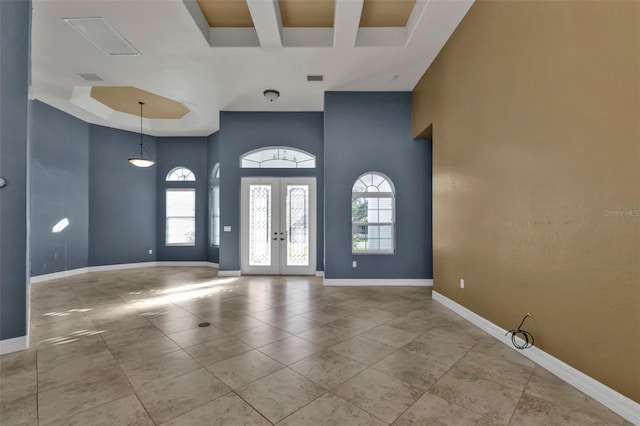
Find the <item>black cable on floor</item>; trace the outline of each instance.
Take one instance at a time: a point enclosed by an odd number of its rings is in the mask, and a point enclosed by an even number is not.
[[[521,350],[526,349],[534,345],[534,338],[532,334],[526,331],[521,329],[525,321],[531,314],[527,313],[521,322],[519,326],[515,329],[508,331],[505,335],[511,334],[511,340],[513,344],[516,348]],[[519,343],[517,337],[524,341],[524,344]]]

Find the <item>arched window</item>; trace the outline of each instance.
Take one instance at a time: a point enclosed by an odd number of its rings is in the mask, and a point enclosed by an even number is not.
[[[195,176],[192,171],[184,167],[175,167],[166,175],[166,181],[171,182],[166,189],[166,246],[195,246],[195,209],[196,203],[195,188],[178,184],[178,182],[192,182],[196,180]]]
[[[183,167],[175,167],[168,173],[166,177],[166,181],[194,181],[196,180],[195,176],[192,171],[187,168]]]
[[[357,179],[352,188],[352,254],[393,254],[395,250],[395,189],[390,179],[381,173],[377,172],[367,172]]]
[[[241,168],[315,168],[315,156],[307,152],[295,148],[280,146],[274,146],[257,149],[243,154],[240,158],[240,164]]]
[[[220,246],[220,167],[219,163],[216,163],[212,170],[210,181],[210,246]]]

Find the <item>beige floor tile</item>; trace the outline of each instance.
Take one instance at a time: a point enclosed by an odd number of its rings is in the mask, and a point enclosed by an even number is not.
[[[411,333],[421,334],[429,329],[434,327],[434,325],[425,320],[403,316],[402,316],[385,323],[385,325],[399,329]]]
[[[302,316],[312,320],[317,321],[323,323],[327,323],[351,315],[350,311],[329,306],[330,307],[322,307],[316,310],[312,311],[302,314]]]
[[[316,355],[312,356],[290,366],[290,368],[328,389],[332,389],[367,368],[367,366],[329,350],[326,350]]]
[[[39,369],[44,369],[53,367],[58,364],[72,360],[109,351],[104,341],[100,335],[90,335],[81,337],[54,345],[50,345],[45,347],[38,347],[37,365]]]
[[[229,334],[235,334],[266,325],[265,323],[249,316],[244,316],[222,318],[212,318],[211,321],[214,326]],[[206,314],[201,316],[206,319],[207,315]]]
[[[425,391],[435,383],[447,370],[447,369],[438,364],[401,349],[394,352],[372,366],[373,368],[399,380],[415,388]]]
[[[268,344],[291,336],[292,335],[279,328],[269,325],[265,325],[235,335],[236,338],[254,347],[260,347]]]
[[[561,380],[541,367],[537,366],[534,371],[525,390],[525,395],[529,395],[562,405],[566,410],[573,412],[581,412],[593,418],[600,419],[600,421],[614,423],[618,422],[620,418],[615,414],[599,403],[590,398],[567,383]]]
[[[502,347],[497,346],[489,352],[479,351],[474,348],[457,361],[455,365],[459,371],[463,371],[471,375],[484,378],[515,389],[521,391],[525,388],[533,370],[535,364],[520,354],[509,348],[504,345],[499,345]]]
[[[130,395],[78,414],[63,418],[53,423],[52,426],[113,426],[117,425],[138,426],[152,426],[154,425],[136,396]]]
[[[3,356],[0,366],[0,402],[5,403],[12,401],[22,399],[37,392],[37,374],[35,352],[20,352]]]
[[[221,337],[223,338],[214,339],[201,344],[189,347],[185,349],[194,359],[204,366],[209,366],[232,357],[252,350],[252,347],[232,337]]]
[[[437,396],[429,393],[426,393],[407,410],[399,419],[394,422],[394,426],[423,425],[462,425],[493,426],[492,422],[471,411],[456,405]]]
[[[358,406],[382,420],[391,423],[420,397],[422,392],[376,370],[369,368],[343,384],[334,390],[335,394]]]
[[[185,348],[203,343],[207,341],[229,336],[225,332],[213,326],[209,326],[207,327],[200,327],[170,334],[167,336],[170,338],[176,343],[183,348]]]
[[[37,424],[38,420],[38,413],[37,409],[38,405],[37,396],[34,392],[33,394],[17,399],[10,400],[0,399],[0,425],[15,426],[32,426]]]
[[[111,352],[118,363],[123,364],[130,364],[147,360],[148,359],[157,356],[170,353],[181,349],[172,340],[165,336],[143,341],[114,349]]]
[[[126,378],[120,371],[111,371],[108,375],[91,377],[92,378],[60,387],[38,394],[38,408],[40,423],[42,425],[51,423],[59,419],[70,416],[131,394],[133,390]]]
[[[166,380],[147,387],[138,392],[138,396],[153,420],[157,424],[163,423],[228,393],[230,389],[206,370],[200,369],[175,378]]]
[[[465,324],[460,324],[449,322],[445,325],[440,325],[425,332],[422,337],[424,337],[456,344],[470,348],[479,343],[494,343],[495,339],[469,323]]]
[[[366,331],[373,328],[377,326],[377,323],[367,320],[353,316],[349,316],[338,319],[326,324],[344,332],[351,337]]]
[[[330,348],[333,351],[347,357],[367,365],[371,365],[385,357],[395,350],[393,347],[359,336],[356,336]]]
[[[293,334],[297,334],[318,326],[322,325],[322,323],[309,319],[299,315],[297,315],[270,324],[274,326]]]
[[[47,368],[40,368],[38,371],[38,391],[43,392],[61,386],[93,377],[105,375],[112,371],[120,371],[118,365],[110,352],[101,352],[96,354],[74,359],[51,366]]]
[[[212,365],[207,368],[227,385],[233,389],[237,389],[276,371],[281,369],[285,366],[256,350],[252,350]]]
[[[299,337],[309,341],[321,347],[326,348],[338,344],[338,343],[348,339],[351,335],[348,330],[336,328],[326,324],[298,334],[296,335]]]
[[[325,425],[340,426],[344,425],[355,426],[382,426],[387,424],[336,395],[326,394],[322,396],[278,423],[278,426],[308,426]]]
[[[364,332],[361,336],[395,348],[398,348],[408,343],[416,337],[418,333],[409,332],[385,325],[381,325]]]
[[[149,319],[149,321],[164,333],[167,334],[175,333],[195,328],[204,321],[202,318],[193,315],[190,315],[179,318],[173,319],[166,319],[162,317],[154,319]]]
[[[607,419],[596,417],[592,417],[588,412],[572,410],[559,402],[538,398],[534,396],[525,394],[520,400],[509,425],[528,426],[535,426],[544,424],[550,426],[572,426],[595,425],[623,425],[623,419],[611,416]]]
[[[299,315],[318,309],[318,306],[309,300],[300,300],[296,302],[285,305],[286,309],[291,312]],[[306,299],[308,296],[302,296]]]
[[[511,417],[522,392],[457,370],[454,365],[431,389],[432,393],[448,401],[472,411],[487,418],[496,424],[506,425]]]
[[[389,312],[378,309],[373,308],[369,308],[356,311],[353,315],[359,318],[375,322],[375,323],[380,324],[386,323],[396,317],[395,315]]]
[[[147,306],[143,305],[136,307],[138,314],[151,322],[158,321],[169,321],[189,316],[192,316],[192,314],[181,308],[171,303],[169,304]]]
[[[289,365],[308,357],[320,351],[320,347],[310,342],[295,336],[291,336],[286,338],[261,347],[258,350],[279,362],[285,365]]]
[[[89,332],[95,332],[96,329],[92,321],[85,317],[84,317],[37,325],[32,329],[38,344],[43,344],[56,342],[68,339],[73,336],[86,334]]]
[[[288,310],[285,305],[280,307],[272,308],[264,310],[251,313],[250,316],[259,320],[263,322],[271,324],[272,323],[277,322],[296,315],[296,313]]]
[[[209,425],[232,426],[268,426],[272,424],[263,417],[248,404],[235,394],[228,394],[176,418],[161,426],[196,426]]]
[[[322,387],[287,368],[281,370],[239,389],[237,393],[270,421],[275,423],[312,401],[322,395],[325,391]]]
[[[134,344],[138,343],[141,341],[156,339],[164,336],[164,334],[154,326],[147,322],[145,326],[119,331],[119,330],[102,333],[101,335],[108,347],[112,350]]]
[[[428,338],[424,336],[421,336],[403,346],[403,350],[420,356],[428,360],[440,364],[447,370],[452,366],[470,350],[468,346]]]
[[[196,362],[185,352],[181,350],[150,358],[140,362],[129,364],[122,364],[122,368],[131,384],[138,392],[151,384],[182,375],[202,367]]]

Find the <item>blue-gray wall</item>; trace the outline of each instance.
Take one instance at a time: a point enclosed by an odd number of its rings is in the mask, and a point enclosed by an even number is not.
[[[208,151],[207,171],[210,178],[215,165],[220,162],[219,145],[219,133],[217,132],[208,137]],[[219,263],[219,246],[211,246],[211,242],[208,238],[208,261],[214,263]],[[210,220],[210,216],[207,216],[207,235],[210,239],[210,232],[209,228],[211,225]],[[209,191],[209,198],[211,195]]]
[[[221,192],[220,196],[221,208],[221,227],[232,226],[232,232],[221,232],[220,261],[220,270],[240,270],[240,184],[242,176],[315,176],[317,180],[318,195],[317,234],[317,270],[323,270],[323,233],[324,229],[323,216],[324,205],[322,196],[323,180],[323,114],[319,112],[221,112],[220,119],[219,143],[221,170]],[[265,146],[289,146],[309,152],[317,156],[316,169],[240,169],[239,164],[240,154]]]
[[[89,124],[38,101],[32,101],[30,112],[30,145],[29,166],[30,188],[30,245],[31,275],[35,276],[84,267],[88,267],[89,237]],[[63,218],[68,218],[69,226],[61,232],[53,233],[51,228]]]
[[[411,92],[364,93],[346,92],[330,92],[325,94],[324,133],[325,191],[325,278],[432,278],[431,185],[431,142],[413,139],[411,131]],[[396,188],[396,252],[392,255],[351,255],[351,188],[358,176],[369,171],[377,171],[389,176]],[[352,260],[357,261],[357,268],[352,267]]]
[[[207,165],[208,159],[208,137],[167,137],[165,138],[157,138],[157,162],[155,166],[157,183],[156,227],[157,243],[157,261],[207,261],[209,244],[208,229],[208,182],[209,174]],[[196,237],[195,246],[166,246],[166,188],[196,188]],[[196,182],[165,182],[166,177],[169,171],[178,166],[186,167],[194,173],[196,178]]]
[[[133,155],[139,144],[139,134],[95,125],[90,125],[89,158],[89,266],[156,261],[156,167],[138,168],[128,163],[126,159]],[[157,158],[155,137],[145,136],[144,143],[153,158]],[[149,249],[153,250],[153,254],[149,254]]]
[[[26,295],[27,291],[27,264],[28,260],[27,245],[28,236],[27,219],[27,100],[29,65],[29,45],[31,2],[26,0],[0,1],[0,174],[7,182],[7,186],[0,189],[0,340],[15,338],[26,335],[27,329]]]

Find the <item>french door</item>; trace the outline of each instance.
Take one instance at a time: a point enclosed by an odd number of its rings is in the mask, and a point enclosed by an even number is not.
[[[242,178],[241,189],[241,266],[243,274],[261,274],[314,275],[316,267],[316,178]]]

